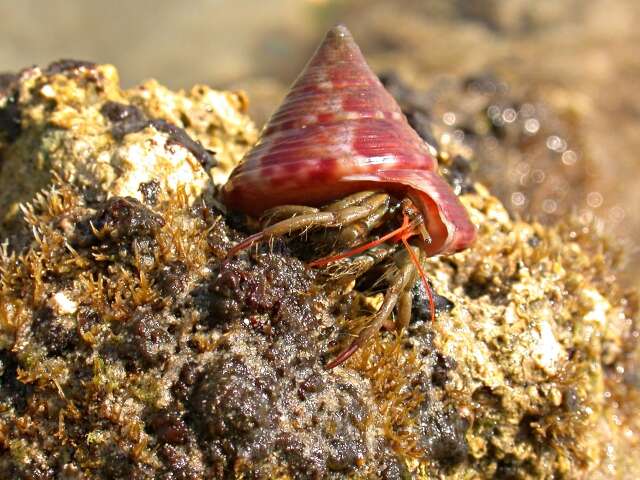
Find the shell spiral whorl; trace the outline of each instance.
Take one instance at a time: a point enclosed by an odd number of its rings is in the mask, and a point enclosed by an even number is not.
[[[475,238],[475,228],[471,223],[465,210],[450,187],[437,173],[437,161],[430,155],[428,147],[407,122],[399,106],[369,67],[347,28],[340,25],[331,29],[266,126],[259,141],[234,171],[223,190],[223,200],[231,208],[255,215],[275,206],[286,204],[319,205],[361,190],[380,189],[395,194],[408,196],[422,212],[432,241],[422,246],[428,254],[452,253],[468,246]]]

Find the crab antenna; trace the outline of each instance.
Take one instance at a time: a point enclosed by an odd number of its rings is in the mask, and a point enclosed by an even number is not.
[[[226,259],[231,258],[241,251],[251,247],[256,243],[260,241],[264,238],[264,234],[262,231],[251,235],[244,240],[233,247],[227,252]]]
[[[355,353],[361,345],[362,342],[358,338],[353,341],[349,347],[344,350],[335,358],[329,363],[324,367],[328,370],[332,369],[346,361],[349,358]]]
[[[395,237],[401,237],[413,229],[414,225],[409,222],[409,218],[405,215],[401,226],[394,230],[377,239],[359,246],[352,249],[335,255],[322,258],[313,261],[309,263],[309,267],[321,267],[337,261],[346,258],[359,254],[380,244]]]
[[[435,304],[432,290],[427,280],[426,276],[417,256],[409,244],[407,240],[408,236],[404,235],[401,239],[404,245],[410,256],[412,261],[417,269],[428,296],[430,307],[431,321],[434,322],[435,320]]]

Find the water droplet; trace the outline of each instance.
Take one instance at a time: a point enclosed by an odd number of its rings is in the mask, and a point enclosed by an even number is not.
[[[451,112],[446,112],[443,116],[443,121],[446,125],[450,126],[454,125],[456,121],[456,117],[455,113]]]
[[[510,123],[514,122],[517,118],[517,112],[512,108],[506,108],[502,113],[502,119],[503,119],[505,123]]]
[[[562,155],[562,163],[568,166],[572,166],[576,163],[578,158],[577,153],[572,150],[566,150]]]
[[[525,195],[521,192],[513,192],[511,196],[511,201],[514,206],[519,207],[523,206],[526,200],[526,199]]]
[[[587,204],[592,208],[599,208],[603,203],[603,197],[601,193],[596,191],[594,191],[587,194]]]
[[[533,118],[532,118],[525,120],[524,126],[525,130],[527,133],[532,135],[538,132],[540,128],[540,123],[537,119]]]
[[[556,135],[552,135],[547,138],[546,145],[550,150],[557,152],[565,152],[567,145],[565,140]]]

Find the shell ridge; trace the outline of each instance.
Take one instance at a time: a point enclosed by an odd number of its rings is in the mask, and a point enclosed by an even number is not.
[[[367,64],[361,52],[346,27],[338,26],[330,30],[265,126],[260,140],[234,171],[223,191],[223,198],[229,207],[256,214],[283,202],[316,205],[377,185],[393,194],[408,195],[421,210],[434,241],[424,249],[430,254],[451,253],[469,245],[475,236],[475,230],[463,205],[450,187],[437,171],[437,162],[430,153],[429,147],[410,126],[400,107]]]

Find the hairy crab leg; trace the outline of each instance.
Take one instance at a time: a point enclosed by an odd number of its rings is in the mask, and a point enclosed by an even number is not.
[[[267,210],[261,217],[262,226],[265,227],[296,216],[312,214],[320,211],[318,208],[296,205],[284,205]]]
[[[327,265],[325,272],[331,279],[336,279],[347,276],[357,277],[371,269],[375,265],[385,260],[397,252],[398,248],[396,244],[391,244],[383,243],[383,244],[373,247],[362,254],[348,258],[349,262],[343,262]]]
[[[428,296],[430,307],[430,311],[431,321],[434,322],[435,320],[435,303],[432,290],[427,280],[426,275],[418,258],[412,248],[408,243],[407,237],[406,236],[401,239],[406,249],[409,253],[412,262],[416,268],[422,281]],[[421,253],[423,251],[418,251]]]
[[[379,226],[385,216],[389,211],[389,202],[386,202],[368,216],[362,220],[346,226],[342,228],[338,234],[339,239],[341,244],[352,246],[359,238],[363,238],[375,228]]]
[[[339,200],[333,202],[326,206],[324,209],[328,211],[337,211],[356,204],[362,204],[368,199],[375,195],[381,195],[388,196],[387,194],[374,191],[370,191],[366,191],[358,192],[347,196]]]
[[[412,310],[413,294],[410,288],[407,288],[401,295],[398,301],[397,310],[397,315],[396,319],[395,326],[396,331],[402,331],[409,325],[411,317]]]
[[[231,248],[227,254],[228,259],[243,250],[249,248],[256,243],[274,237],[286,235],[294,231],[302,230],[311,227],[338,227],[361,220],[365,218],[389,201],[387,195],[382,194],[377,196],[370,201],[363,204],[351,204],[335,211],[315,211],[311,213],[295,216],[281,221],[269,226],[258,232],[248,237],[243,241]],[[369,192],[369,197],[375,196]]]
[[[350,357],[370,338],[379,331],[384,322],[388,319],[403,293],[414,277],[416,271],[412,262],[405,262],[396,276],[396,279],[389,288],[386,293],[383,303],[379,309],[373,316],[373,320],[365,329],[361,331],[356,339],[332,361],[326,365],[326,369],[332,369],[341,364]]]

